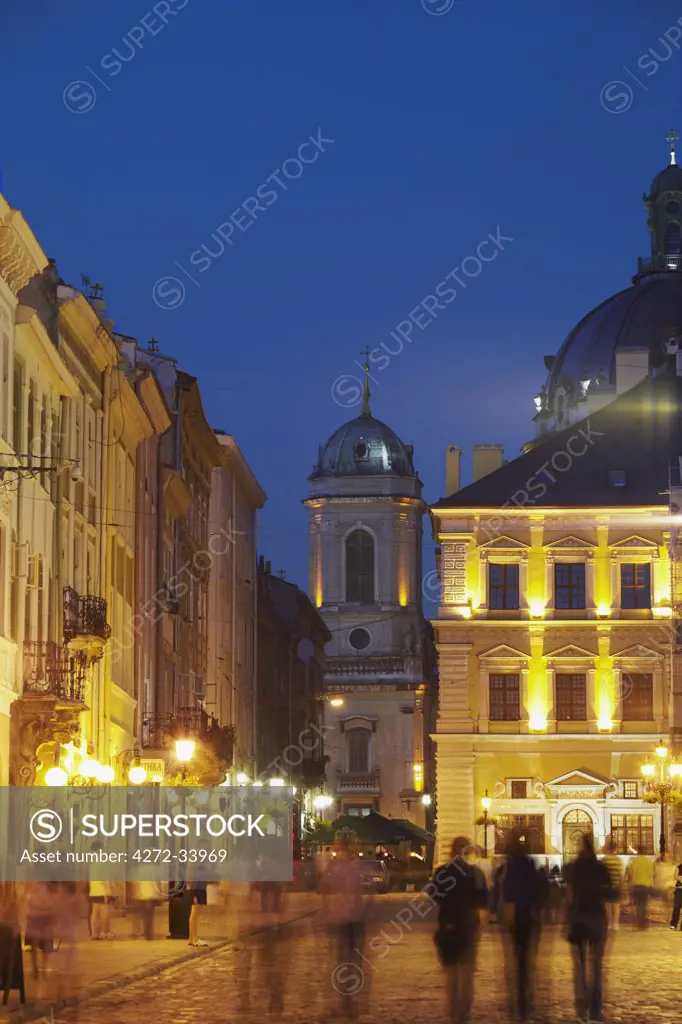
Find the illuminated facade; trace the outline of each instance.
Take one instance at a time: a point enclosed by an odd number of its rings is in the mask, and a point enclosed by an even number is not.
[[[421,519],[425,506],[421,497],[422,485],[414,468],[411,447],[404,445],[391,429],[371,416],[367,382],[362,414],[337,430],[322,449],[310,480],[310,492],[305,504],[309,514],[310,556],[310,595],[333,636],[326,649],[325,688],[326,692],[325,747],[329,792],[336,798],[328,816],[345,813],[362,814],[371,810],[424,825],[426,816],[422,798],[430,786],[430,744],[425,727],[425,709],[431,697],[428,667],[428,631],[422,615],[421,571],[422,553]]]
[[[206,707],[221,727],[229,727],[233,733],[233,751],[230,779],[236,785],[237,776],[245,775],[252,780],[256,772],[256,743],[258,726],[256,716],[257,594],[256,515],[267,499],[233,436],[215,432],[221,454],[221,464],[212,470],[209,512],[209,550],[212,560],[209,588],[208,661]]]
[[[682,416],[682,173],[672,152],[670,165],[656,178],[646,199],[652,240],[652,259],[641,261],[632,287],[602,304],[578,325],[556,357],[546,357],[549,380],[536,399],[538,438],[520,457],[503,465],[501,448],[474,451],[474,483],[459,489],[459,449],[449,449],[448,496],[431,508],[442,590],[435,628],[439,661],[440,700],[437,730],[437,854],[444,859],[455,834],[476,835],[482,843],[481,799],[491,796],[488,849],[499,848],[511,826],[524,828],[533,851],[557,862],[576,853],[582,833],[593,833],[599,847],[612,834],[620,854],[657,851],[661,825],[660,806],[647,801],[641,768],[661,738],[678,742],[682,717],[674,628],[681,609],[678,536],[682,498],[680,423]]]

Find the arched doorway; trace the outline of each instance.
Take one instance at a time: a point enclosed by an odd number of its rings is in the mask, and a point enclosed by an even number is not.
[[[593,824],[592,819],[588,813],[580,808],[567,812],[563,819],[562,826],[562,849],[564,861],[574,860],[581,850],[582,838],[585,834],[593,838]]]

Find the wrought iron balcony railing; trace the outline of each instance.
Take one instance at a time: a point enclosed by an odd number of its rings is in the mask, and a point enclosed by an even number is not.
[[[171,748],[177,739],[192,739],[210,744],[218,756],[229,764],[233,760],[234,726],[221,727],[206,711],[197,707],[181,707],[173,713],[143,715],[141,743],[144,749],[164,749]]]
[[[80,595],[72,587],[65,587],[63,599],[63,632],[65,644],[73,643],[75,647],[78,641],[83,641],[87,646],[100,641],[102,646],[111,635],[111,629],[107,622],[107,603],[105,599],[87,595]]]
[[[54,698],[66,704],[85,706],[88,659],[84,651],[71,651],[52,641],[36,642],[27,640],[24,644],[23,675],[23,694],[29,696]]]
[[[405,673],[405,660],[402,656],[398,656],[339,658],[331,657],[326,660],[326,671],[328,675],[396,675]]]

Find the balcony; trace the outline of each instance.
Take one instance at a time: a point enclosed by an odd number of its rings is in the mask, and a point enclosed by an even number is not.
[[[336,793],[349,793],[380,794],[380,782],[379,769],[375,771],[366,773],[339,773],[337,777],[336,788]]]
[[[199,707],[184,707],[178,709],[173,713],[144,715],[142,721],[142,729],[141,746],[147,750],[170,750],[178,739],[194,739],[197,743],[209,745],[217,757],[228,764],[232,764],[235,727],[231,726],[222,727],[205,711]]]
[[[372,677],[380,675],[392,676],[405,674],[406,669],[405,660],[401,655],[395,656],[373,657],[327,658],[325,667],[327,675],[340,676],[365,676]]]
[[[104,599],[88,595],[80,595],[73,588],[65,587],[63,598],[63,630],[64,642],[71,650],[82,651],[92,660],[97,660],[102,657],[104,646],[112,633],[107,621],[107,603]]]
[[[86,682],[88,662],[87,653],[77,650],[73,652],[52,641],[36,642],[27,640],[24,644],[23,661],[23,697],[50,698],[65,706],[85,707]]]

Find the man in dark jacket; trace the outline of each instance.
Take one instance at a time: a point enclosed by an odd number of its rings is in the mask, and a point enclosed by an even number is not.
[[[502,888],[502,919],[507,929],[504,936],[511,1004],[515,1003],[518,1016],[521,1021],[527,1020],[529,1014],[533,974],[541,923],[543,890],[541,877],[527,851],[527,837],[520,833],[513,833],[508,844],[508,860]]]
[[[607,935],[607,918],[605,904],[618,895],[612,888],[608,868],[596,858],[591,836],[585,834],[582,839],[582,848],[569,873],[569,927],[568,938],[573,947],[575,1004],[578,1017],[582,1020],[597,1022],[602,1020],[602,967]]]
[[[488,892],[483,871],[468,862],[466,855],[472,844],[467,838],[459,836],[452,843],[452,859],[449,864],[437,868],[430,886],[431,897],[438,907],[438,923],[435,940],[440,960],[446,970],[451,1020],[459,1024],[466,1024],[471,1010],[474,994],[474,981],[480,926],[480,916],[487,906]]]

